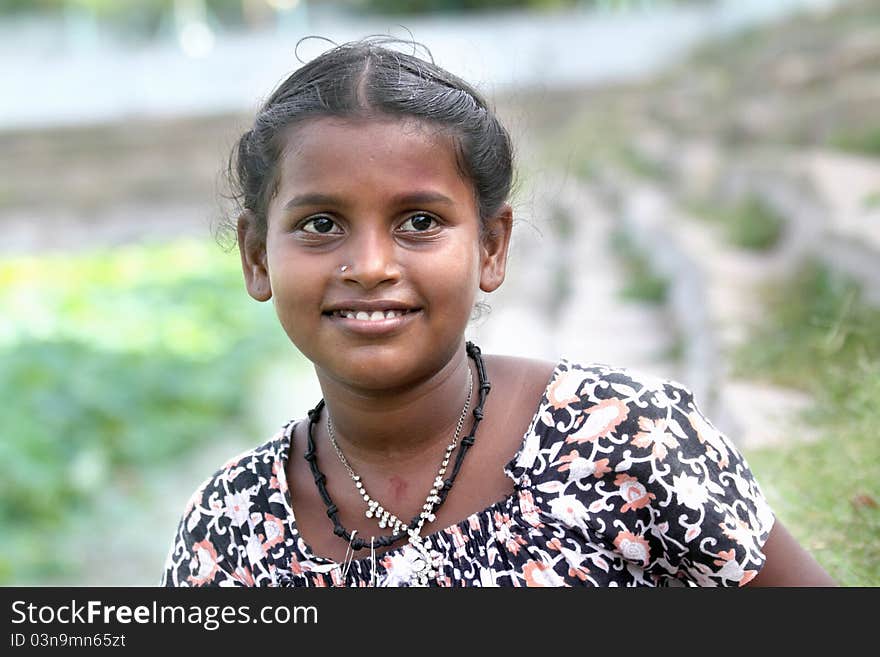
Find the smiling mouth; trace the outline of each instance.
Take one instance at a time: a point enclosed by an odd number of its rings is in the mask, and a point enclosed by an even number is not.
[[[359,311],[342,309],[323,313],[325,316],[350,319],[362,321],[381,321],[400,317],[418,311],[418,309],[411,309],[407,310],[399,309],[380,311],[382,310],[369,311],[357,310]]]

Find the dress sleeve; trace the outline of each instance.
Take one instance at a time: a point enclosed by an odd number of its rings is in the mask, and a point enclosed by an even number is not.
[[[643,397],[626,423],[629,455],[618,464],[615,482],[624,498],[632,501],[621,515],[624,524],[614,543],[625,551],[628,543],[642,541],[641,547],[650,549],[646,572],[658,580],[678,579],[692,586],[742,586],[755,577],[765,563],[763,548],[775,519],[745,459],[732,442],[702,414],[688,389],[674,382],[667,382],[662,388]]]
[[[179,523],[172,545],[167,556],[160,586],[170,587],[219,586],[248,586],[254,583],[247,562],[247,545],[242,530],[242,521],[247,519],[249,513],[247,496],[231,488],[231,481],[228,470],[222,470],[201,485],[191,497]]]

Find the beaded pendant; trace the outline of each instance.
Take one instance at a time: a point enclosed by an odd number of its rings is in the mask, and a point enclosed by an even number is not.
[[[409,584],[412,587],[425,587],[429,586],[429,582],[435,580],[439,573],[439,567],[443,559],[440,554],[429,549],[425,544],[422,538],[415,533],[409,537],[409,543],[417,553],[418,557],[412,562],[412,572]]]

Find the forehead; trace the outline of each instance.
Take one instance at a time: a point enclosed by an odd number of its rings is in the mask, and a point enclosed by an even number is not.
[[[414,190],[440,192],[461,203],[475,206],[473,186],[463,176],[459,167],[453,139],[441,128],[416,120],[394,118],[388,119],[356,119],[318,118],[292,127],[285,133],[277,187],[279,197],[290,193],[328,192],[341,193],[350,192],[393,195]]]

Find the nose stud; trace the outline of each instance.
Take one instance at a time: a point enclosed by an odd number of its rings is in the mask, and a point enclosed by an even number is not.
[[[349,268],[349,265],[345,264],[340,267],[340,272],[342,273],[346,272]]]

